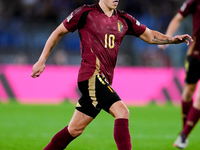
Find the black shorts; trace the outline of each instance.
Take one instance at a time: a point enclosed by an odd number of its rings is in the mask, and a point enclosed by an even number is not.
[[[192,84],[197,83],[200,78],[200,59],[189,56],[187,56],[185,62],[185,67],[186,75],[185,82],[189,84]]]
[[[82,95],[77,104],[76,107],[77,110],[85,114],[94,118],[98,115],[101,110],[102,109],[109,113],[109,109],[111,106],[111,105],[120,100],[121,100],[117,93],[115,92],[111,86],[107,81],[105,77],[101,75],[95,75],[91,77],[87,80],[86,81],[78,82],[78,86],[80,91],[82,94]]]

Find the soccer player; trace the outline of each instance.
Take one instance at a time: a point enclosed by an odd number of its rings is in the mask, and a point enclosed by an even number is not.
[[[194,42],[189,46],[186,57],[185,62],[185,66],[186,76],[183,89],[182,96],[181,104],[182,108],[182,112],[183,128],[179,136],[174,143],[174,146],[182,149],[187,147],[188,143],[188,136],[198,121],[200,117],[200,89],[199,89],[196,97],[194,103],[193,102],[193,95],[196,89],[198,80],[200,79],[200,25],[200,1],[198,0],[186,0],[180,8],[177,13],[171,21],[169,25],[167,30],[166,35],[171,36],[173,35],[176,30],[177,30],[181,23],[184,18],[190,14],[194,15],[193,16],[193,22],[190,24],[193,25],[193,31],[192,36],[194,40]],[[166,48],[165,46],[161,45],[158,46],[161,48]]]
[[[170,37],[149,29],[144,25],[143,25],[132,16],[124,12],[117,10],[116,8],[120,0],[99,0],[98,4],[89,5],[85,5],[74,10],[52,33],[48,39],[40,56],[38,61],[34,64],[31,76],[34,78],[39,77],[45,68],[45,63],[50,53],[61,38],[66,34],[78,30],[81,44],[81,55],[82,59],[80,69],[78,75],[78,86],[82,95],[77,103],[75,111],[68,125],[56,134],[44,149],[45,150],[64,150],[70,142],[80,135],[81,135],[84,130],[90,123],[99,114],[102,109],[109,113],[115,118],[114,127],[114,137],[118,150],[131,150],[131,139],[129,131],[129,110],[112,87],[111,86],[119,47],[125,35],[132,35],[138,37],[148,43],[153,44],[176,44],[184,42],[188,44],[193,40],[188,34]]]

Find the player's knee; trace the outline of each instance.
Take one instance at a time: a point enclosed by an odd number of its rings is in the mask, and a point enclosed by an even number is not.
[[[123,116],[124,114],[124,118],[129,118],[129,109],[127,109],[129,108],[125,109]]]
[[[184,90],[183,88],[182,99],[184,102],[188,102],[192,100],[194,92],[195,92],[196,86],[194,85],[185,85]]]
[[[182,99],[184,102],[188,102],[192,100],[193,96],[193,93],[183,93],[182,95]]]
[[[129,116],[129,109],[127,108],[125,109],[121,109],[115,116],[116,120],[118,118],[127,118],[128,120]]]
[[[188,102],[192,100],[193,98],[193,93],[195,92],[191,91],[186,91],[188,92],[183,92],[182,96],[182,100],[185,102]]]
[[[81,127],[76,128],[78,127],[74,128],[76,127],[71,127],[68,129],[70,134],[71,134],[72,137],[76,137],[80,136],[83,132],[85,128]]]

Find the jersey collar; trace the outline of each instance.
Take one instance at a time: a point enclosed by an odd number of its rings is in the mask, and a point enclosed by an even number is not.
[[[97,2],[96,7],[99,12],[100,12],[105,14],[103,10],[101,8]],[[115,15],[116,15],[116,9],[114,9],[112,16]]]

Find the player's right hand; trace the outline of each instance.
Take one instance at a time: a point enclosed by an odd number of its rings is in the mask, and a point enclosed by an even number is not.
[[[44,71],[45,67],[45,63],[42,63],[38,61],[39,62],[36,62],[33,66],[32,70],[31,77],[35,78],[40,76],[43,71]]]

